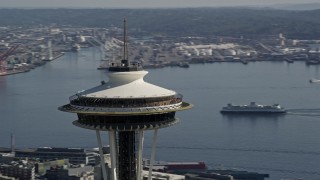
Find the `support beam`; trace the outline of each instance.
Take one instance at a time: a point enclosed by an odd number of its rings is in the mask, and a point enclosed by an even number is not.
[[[96,134],[98,142],[99,147],[100,159],[100,163],[103,175],[103,179],[106,180],[107,180],[107,176],[105,164],[103,152],[103,151],[102,147],[103,148],[101,139],[100,132],[99,130],[96,130]]]
[[[114,131],[109,131],[109,141],[110,149],[111,165],[111,180],[117,180],[116,167],[116,152],[117,154],[116,147],[116,132]]]
[[[152,178],[152,171],[154,162],[156,149],[157,139],[157,135],[158,129],[156,129],[155,128],[154,133],[152,148],[151,157],[149,167],[149,173],[148,180],[151,180]]]
[[[142,180],[141,173],[142,175],[142,166],[143,150],[143,145],[144,137],[144,133],[141,129],[141,131],[139,131],[139,137],[138,148],[137,167],[137,180]]]

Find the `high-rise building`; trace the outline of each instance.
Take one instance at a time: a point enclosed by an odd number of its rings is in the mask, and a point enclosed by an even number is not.
[[[98,86],[78,93],[70,97],[70,103],[66,105],[59,107],[61,111],[77,113],[79,119],[72,123],[79,127],[94,130],[96,131],[100,152],[100,156],[103,157],[100,131],[109,131],[109,136],[111,163],[111,174],[112,180],[141,180],[143,140],[145,130],[154,130],[154,134],[149,175],[149,179],[151,178],[152,168],[152,163],[154,159],[157,136],[158,129],[167,127],[175,124],[179,121],[175,117],[176,111],[190,109],[192,105],[182,101],[182,95],[174,91],[170,90],[146,82],[142,79],[148,72],[143,70],[139,63],[132,63],[129,61],[125,20],[124,21],[123,59],[118,63],[111,63],[109,69],[109,80],[107,83],[103,82]],[[106,171],[103,167],[103,174],[105,180],[106,178]]]

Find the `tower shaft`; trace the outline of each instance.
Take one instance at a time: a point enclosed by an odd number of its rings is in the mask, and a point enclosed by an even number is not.
[[[123,132],[118,132],[118,173],[118,179],[121,180],[135,180],[137,175],[137,167],[136,150],[135,143],[136,135],[135,131],[121,131]]]

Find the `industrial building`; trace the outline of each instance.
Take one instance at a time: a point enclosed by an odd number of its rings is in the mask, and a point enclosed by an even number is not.
[[[42,161],[46,161],[60,159],[69,159],[70,164],[76,164],[95,165],[96,163],[98,154],[90,151],[86,151],[85,149],[79,148],[51,148],[47,147],[45,148],[30,149],[24,150],[17,150],[15,155],[16,157],[29,158],[33,158],[38,159]]]

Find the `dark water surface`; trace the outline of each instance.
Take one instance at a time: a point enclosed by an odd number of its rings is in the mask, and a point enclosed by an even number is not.
[[[311,84],[307,81],[313,77],[319,78],[320,66],[307,66],[303,63],[297,62],[290,64],[285,63],[257,62],[244,65],[237,63],[221,63],[191,65],[189,69],[175,68],[151,69],[146,77],[146,81],[180,92],[184,95],[184,99],[192,103],[195,107],[191,110],[177,113],[182,122],[175,126],[159,131],[157,155],[157,160],[178,161],[205,161],[210,167],[219,168],[231,168],[271,174],[271,179],[292,178],[301,178],[313,180],[320,180],[320,84]],[[77,53],[69,53],[59,59],[49,63],[28,73],[9,76],[0,78],[0,147],[9,147],[11,133],[15,134],[17,147],[37,147],[42,146],[69,147],[96,147],[97,143],[94,132],[73,126],[71,122],[76,119],[76,115],[57,111],[58,106],[68,103],[68,97],[79,91],[99,84],[101,80],[106,80],[106,72],[95,70],[100,63],[98,50],[92,49],[84,49]],[[261,104],[270,104],[279,103],[289,109],[289,114],[281,116],[223,116],[218,112],[222,107],[231,102],[238,104],[248,104],[251,100]],[[145,139],[145,155],[149,156],[152,136],[152,132],[147,132]],[[104,143],[108,144],[106,135]]]

